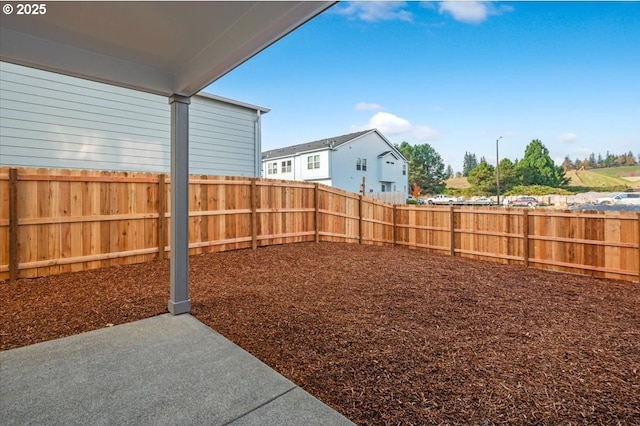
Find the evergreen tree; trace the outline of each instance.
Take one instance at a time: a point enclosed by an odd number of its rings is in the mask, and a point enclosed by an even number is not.
[[[446,186],[444,181],[447,177],[444,164],[441,157],[433,147],[426,143],[419,145],[411,145],[407,142],[402,142],[398,147],[401,153],[410,161],[409,168],[409,185],[413,187],[414,184],[420,188],[423,194],[436,194],[442,191]]]
[[[616,164],[616,156],[612,155],[608,150],[606,153],[606,155],[604,161],[604,167],[614,167]]]
[[[454,176],[454,171],[451,165],[448,165],[446,169],[446,175],[447,179],[455,177]]]
[[[518,169],[521,174],[524,185],[543,185],[553,187],[557,187],[566,183],[568,180],[561,166],[556,166],[549,154],[548,149],[544,146],[540,140],[535,139],[526,147],[524,158],[518,163]]]
[[[583,165],[582,160],[581,160],[578,158],[576,158],[574,162],[574,164],[575,168],[579,170],[582,166]]]
[[[462,174],[464,177],[468,177],[470,171],[477,167],[478,163],[477,159],[475,154],[467,152],[466,151],[464,156],[463,163],[463,167]]]
[[[500,161],[499,168],[499,176],[500,186],[501,192],[505,192],[520,184],[522,182],[520,173],[513,162],[509,158],[505,158]]]
[[[565,156],[562,166],[565,171],[574,170],[575,170],[576,166],[575,165],[571,160],[568,155],[566,156]]]
[[[482,192],[496,194],[495,168],[485,161],[481,161],[479,165],[471,171],[468,177],[468,182]]]

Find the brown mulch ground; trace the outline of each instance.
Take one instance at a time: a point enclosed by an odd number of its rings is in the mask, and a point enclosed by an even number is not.
[[[640,424],[640,284],[551,273],[538,270],[428,254],[415,250],[361,246],[356,244],[304,243],[191,257],[191,313],[360,425],[437,424]],[[168,297],[168,262],[155,262],[0,284],[0,349],[7,349],[164,313]]]

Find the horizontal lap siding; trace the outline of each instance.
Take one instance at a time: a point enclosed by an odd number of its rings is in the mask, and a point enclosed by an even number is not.
[[[151,172],[170,172],[170,107],[166,98],[159,96],[6,63],[0,61],[0,111],[0,164],[5,166]],[[202,96],[194,96],[189,109],[190,173],[195,174],[238,176],[256,176],[258,163],[256,132],[257,110]]]
[[[0,142],[2,149],[1,164],[35,167],[77,168],[109,170],[164,171],[169,168],[169,139],[170,121],[169,106],[163,97],[28,68],[2,62],[0,77],[2,87],[0,108],[2,112]]]
[[[256,165],[256,112],[239,106],[227,105],[219,101],[207,98],[193,97],[190,109],[189,133],[190,137],[190,174],[207,174],[245,176],[256,176]]]

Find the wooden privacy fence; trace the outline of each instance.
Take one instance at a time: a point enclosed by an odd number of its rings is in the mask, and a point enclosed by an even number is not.
[[[309,241],[324,241],[403,246],[433,252],[603,277],[636,281],[640,280],[640,214],[629,212],[580,212],[461,207],[436,207],[393,205],[327,186],[311,183],[236,177],[191,176],[189,192],[189,245],[191,254]],[[33,277],[161,259],[169,255],[170,181],[164,174],[155,174],[44,169],[12,169],[0,167],[0,280]]]

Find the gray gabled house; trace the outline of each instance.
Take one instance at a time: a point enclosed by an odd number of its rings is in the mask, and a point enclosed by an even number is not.
[[[393,144],[386,139],[376,128],[362,131],[262,152],[262,177],[269,178],[316,182],[354,192],[361,192],[361,185],[364,177],[366,194],[397,192],[406,195],[408,191],[408,161]]]

